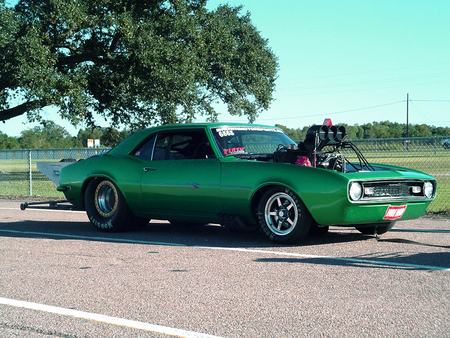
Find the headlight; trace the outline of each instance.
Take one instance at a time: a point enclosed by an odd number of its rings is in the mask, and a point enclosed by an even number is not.
[[[433,196],[433,192],[434,188],[432,183],[428,181],[429,182],[425,182],[424,185],[423,190],[424,188],[424,194],[426,198],[431,198]]]
[[[360,183],[356,182],[352,182],[350,183],[349,192],[349,196],[351,200],[355,201],[360,199],[362,195],[362,187]]]

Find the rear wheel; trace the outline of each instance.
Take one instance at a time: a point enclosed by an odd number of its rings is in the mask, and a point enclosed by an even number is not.
[[[89,183],[85,192],[85,208],[89,219],[96,229],[107,232],[118,232],[126,230],[137,230],[142,228],[148,224],[150,220],[134,216],[127,204],[125,199],[120,191],[114,183],[106,179],[94,180]]]
[[[394,226],[396,222],[394,221],[392,222],[380,223],[380,224],[373,226],[375,225],[365,226],[360,226],[356,227],[357,230],[363,234],[373,235],[376,234],[380,235],[385,233],[392,229]]]
[[[309,213],[301,200],[289,189],[281,187],[274,187],[267,191],[262,197],[258,206],[258,223],[263,231],[270,240],[276,243],[286,244],[298,242],[307,235],[311,225],[311,217]]]

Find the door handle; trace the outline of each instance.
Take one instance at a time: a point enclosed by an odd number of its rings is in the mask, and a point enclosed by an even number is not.
[[[156,170],[156,168],[152,167],[145,167],[143,168],[144,172],[147,172],[152,170]]]

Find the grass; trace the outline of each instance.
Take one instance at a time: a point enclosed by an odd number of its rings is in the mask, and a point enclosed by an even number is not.
[[[450,213],[450,151],[437,148],[432,152],[429,147],[412,147],[408,150],[402,149],[372,149],[374,148],[364,149],[362,144],[357,145],[370,163],[381,163],[411,168],[425,172],[435,177],[438,183],[438,193],[436,199],[428,207],[427,212],[434,213]],[[29,175],[28,160],[0,160],[0,195],[29,195],[30,191],[29,184]],[[32,160],[32,195],[46,196],[50,198],[65,198],[61,192],[56,191],[56,185],[45,177],[36,167],[36,162],[42,162],[45,160]],[[349,154],[344,153],[351,161],[356,159]],[[48,162],[54,162],[57,160],[48,160]]]
[[[382,150],[364,149],[359,146],[369,163],[374,163],[394,165],[418,170],[427,173],[436,178],[438,186],[438,191],[436,199],[428,207],[427,212],[434,213],[450,213],[450,150],[439,149],[431,152],[424,147],[407,150],[404,149],[400,151],[396,150]],[[355,160],[355,157],[351,157],[346,153],[350,160]]]
[[[0,194],[7,195],[30,195],[29,176],[29,171],[28,160],[0,160]],[[47,197],[64,198],[64,195],[60,192],[56,191],[56,185],[51,181],[36,168],[36,161],[32,161],[32,195],[47,196]],[[48,162],[55,162],[52,160]],[[41,159],[39,162],[43,162]]]

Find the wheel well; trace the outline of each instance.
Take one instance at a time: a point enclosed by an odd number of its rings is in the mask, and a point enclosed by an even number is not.
[[[257,210],[259,202],[261,198],[266,192],[272,188],[277,187],[284,187],[281,185],[271,184],[273,185],[269,185],[261,187],[259,190],[257,190],[253,196],[251,203],[251,208],[253,216],[254,215],[256,215]]]
[[[261,198],[265,193],[266,192],[272,188],[277,187],[282,187],[289,188],[287,187],[282,185],[276,184],[272,184],[270,185],[264,186],[259,189],[259,190],[254,193],[251,203],[252,216],[253,214],[256,220],[256,218],[257,210],[259,202]],[[314,219],[309,211],[307,206],[305,205],[306,209],[311,216],[312,222],[317,224],[317,223]],[[299,199],[303,202],[302,198],[301,197],[297,195]]]

